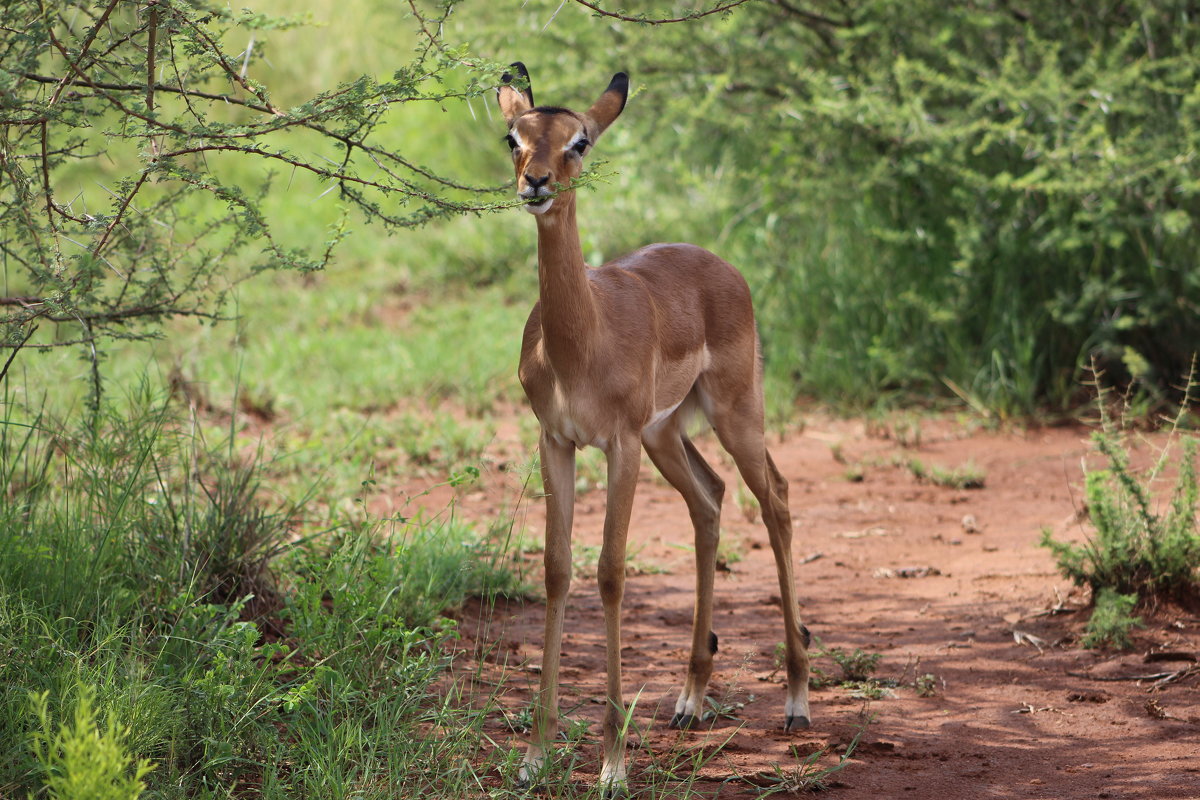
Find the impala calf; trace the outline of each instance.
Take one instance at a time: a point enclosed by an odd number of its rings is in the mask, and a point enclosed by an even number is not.
[[[534,705],[531,741],[519,775],[522,783],[537,780],[558,727],[557,692],[565,602],[571,577],[571,536],[574,501],[575,449],[593,445],[606,452],[608,491],[598,576],[606,627],[607,699],[601,784],[615,792],[626,780],[620,650],[620,609],[624,585],[626,540],[643,446],[668,483],[684,496],[694,528],[697,575],[691,658],[670,726],[687,728],[701,720],[718,637],[712,631],[712,600],[723,483],[686,435],[686,421],[697,408],[704,414],[760,504],[777,565],[784,618],[788,682],[783,725],[789,731],[809,726],[807,631],[800,623],[793,582],[787,484],[766,450],[759,342],[747,283],[736,269],[708,251],[689,244],[653,244],[593,270],[584,264],[576,222],[576,194],[569,186],[581,173],[582,159],[625,107],[629,77],[620,72],[586,113],[535,104],[531,88],[517,88],[505,74],[497,100],[506,120],[519,197],[537,224],[539,296],[524,330],[518,375],[541,427],[539,446],[546,495],[545,576],[547,598],[543,666]],[[529,86],[526,67],[516,62],[513,66]]]

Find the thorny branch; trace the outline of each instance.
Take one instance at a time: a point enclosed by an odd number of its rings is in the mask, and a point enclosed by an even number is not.
[[[585,0],[573,0],[578,4],[587,8],[599,15],[623,21],[651,25],[656,25],[688,22],[712,15],[729,11],[751,0],[734,0],[720,4],[709,10],[694,13],[672,18],[649,18],[644,15],[634,16],[604,10],[599,4]]]
[[[448,3],[438,18],[417,16],[427,43],[424,54],[388,84],[362,79],[320,94],[291,111],[276,107],[265,87],[248,75],[249,52],[240,67],[221,48],[227,29],[239,23],[224,5],[198,0],[185,6],[174,0],[108,0],[98,9],[76,0],[55,9],[36,1],[6,7],[0,28],[17,36],[6,42],[5,71],[15,79],[0,118],[7,149],[0,151],[0,172],[11,191],[0,197],[0,254],[5,270],[18,269],[17,291],[0,299],[0,347],[10,349],[0,380],[20,351],[74,345],[89,347],[93,378],[98,378],[98,349],[108,337],[136,339],[154,336],[153,324],[176,316],[218,319],[222,289],[267,268],[319,269],[330,262],[353,208],[367,219],[412,227],[445,216],[511,207],[515,201],[487,202],[469,197],[499,193],[507,186],[474,186],[445,176],[371,140],[386,111],[403,103],[475,97],[482,88],[424,90],[451,62],[425,63],[430,52],[446,52],[440,29],[454,6]],[[204,157],[215,151],[284,164],[338,185],[346,208],[326,241],[310,255],[276,240],[255,198],[220,179]],[[80,196],[62,203],[59,170],[123,141],[138,143],[139,167],[112,188],[110,213],[73,209]],[[314,132],[340,151],[338,160],[289,153],[276,138],[298,129]],[[81,336],[34,337],[38,321],[78,326]],[[200,191],[226,208],[207,219],[193,217],[200,206],[185,198]],[[381,202],[382,197],[415,206],[398,215]],[[224,82],[232,92],[211,91],[211,81]],[[241,264],[237,274],[228,274],[230,264]],[[225,121],[241,112],[247,120]],[[76,26],[74,11],[87,26]]]

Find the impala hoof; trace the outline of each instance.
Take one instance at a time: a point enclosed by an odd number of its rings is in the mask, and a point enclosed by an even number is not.
[[[693,714],[675,713],[669,723],[669,729],[689,729],[693,727],[697,724],[697,719]]]
[[[790,733],[796,731],[808,729],[811,723],[808,717],[801,715],[791,716],[786,717],[785,726],[785,732]]]
[[[630,796],[627,786],[623,783],[613,783],[604,787],[603,796],[606,800],[621,800]]]
[[[674,729],[689,730],[697,728],[708,718],[708,715],[699,716],[688,713],[676,713],[671,720],[668,727]]]

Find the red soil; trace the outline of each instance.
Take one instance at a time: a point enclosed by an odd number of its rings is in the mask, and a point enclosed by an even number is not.
[[[836,685],[812,691],[813,728],[799,734],[782,733],[784,689],[773,659],[782,631],[775,571],[764,528],[737,506],[734,473],[710,436],[699,447],[728,481],[722,535],[742,544],[743,557],[718,574],[715,604],[720,649],[709,695],[732,711],[706,731],[667,730],[688,655],[693,596],[690,526],[683,501],[648,468],[643,471],[629,539],[633,558],[624,602],[624,684],[627,703],[637,697],[629,757],[635,798],[639,772],[701,747],[706,757],[693,787],[706,796],[735,799],[759,796],[778,769],[790,775],[813,753],[819,766],[834,766],[856,736],[859,740],[843,769],[828,778],[830,799],[954,798],[1200,798],[1200,680],[1193,674],[1163,685],[1133,677],[1182,671],[1194,660],[1144,661],[1148,651],[1196,655],[1200,649],[1200,617],[1161,610],[1137,635],[1136,649],[1120,654],[1086,651],[1077,644],[1086,598],[1058,573],[1049,552],[1037,544],[1044,526],[1060,538],[1081,539],[1087,530],[1081,511],[1082,460],[1099,466],[1083,427],[1062,427],[992,433],[924,420],[918,444],[916,431],[867,430],[862,422],[819,420],[770,447],[791,488],[798,579],[804,621],[823,646],[883,653],[876,677],[899,681],[887,697],[867,701]],[[540,660],[543,608],[529,603],[464,609],[458,672],[479,677],[479,693],[502,686],[500,702],[513,720],[530,702]],[[568,614],[561,693],[564,720],[590,722],[573,776],[580,785],[596,781],[604,684],[602,611],[591,568],[575,577]],[[950,469],[971,461],[986,475],[984,488],[946,489],[917,479],[907,466],[911,458]],[[513,499],[513,489],[497,473],[459,501],[460,512],[488,520]],[[593,490],[578,497],[574,540],[578,557],[600,541],[604,493]],[[489,735],[504,746],[520,747],[522,740],[498,713],[488,724]],[[530,501],[525,525],[541,532],[541,503]],[[919,696],[914,679],[934,675],[935,696]],[[690,760],[672,767],[682,781],[695,773]],[[1140,448],[1143,461],[1163,442],[1160,436]],[[835,676],[839,671],[826,656],[813,664]],[[850,481],[847,464],[861,465],[863,480]]]

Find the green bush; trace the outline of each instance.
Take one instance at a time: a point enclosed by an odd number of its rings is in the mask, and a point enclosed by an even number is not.
[[[1088,648],[1112,647],[1118,649],[1125,649],[1132,645],[1131,633],[1134,627],[1143,627],[1141,619],[1133,615],[1138,602],[1138,596],[1134,594],[1123,595],[1106,586],[1096,595],[1093,609],[1081,644]]]
[[[33,695],[32,704],[41,727],[32,737],[33,749],[43,773],[47,796],[53,800],[137,800],[147,788],[144,780],[154,768],[148,760],[135,760],[127,750],[128,729],[121,729],[111,717],[102,729],[99,725],[94,701],[95,693],[92,688],[80,686],[72,719],[55,726],[51,718],[47,693]]]
[[[839,405],[951,393],[982,409],[1012,414],[1078,401],[1079,381],[1094,357],[1115,383],[1138,379],[1164,396],[1181,383],[1200,335],[1200,271],[1194,269],[1200,234],[1196,153],[1200,151],[1200,129],[1192,123],[1200,106],[1200,35],[1188,0],[1139,0],[1106,8],[1049,6],[1029,12],[1005,6],[920,2],[814,0],[800,9],[785,3],[747,3],[725,18],[673,26],[596,26],[590,17],[565,7],[542,37],[529,37],[515,53],[506,29],[485,42],[501,56],[521,57],[554,98],[594,93],[596,67],[629,69],[637,89],[619,126],[637,129],[632,145],[610,139],[602,148],[622,177],[587,200],[584,221],[606,205],[634,218],[609,246],[620,250],[626,236],[691,237],[743,268],[756,291],[768,373]],[[522,4],[522,23],[544,27],[559,5],[557,0]],[[645,208],[616,195],[635,185]]]
[[[0,653],[5,655],[0,687],[0,797],[22,797],[35,792],[63,798],[132,798],[145,789],[162,798],[215,798],[250,790],[263,797],[412,796],[436,788],[442,797],[464,796],[478,763],[480,714],[459,705],[453,678],[435,690],[451,662],[444,646],[455,627],[441,615],[468,597],[518,591],[520,585],[492,545],[454,518],[353,524],[335,519],[332,530],[301,535],[304,514],[298,503],[270,498],[263,486],[263,462],[233,458],[228,445],[208,446],[162,397],[141,396],[118,414],[106,405],[82,427],[50,426],[45,414],[27,414],[11,403],[0,409],[0,450],[5,490],[0,492]]]
[[[1042,532],[1042,545],[1051,549],[1062,572],[1076,584],[1091,587],[1095,604],[1088,642],[1127,642],[1128,618],[1134,607],[1169,600],[1189,605],[1200,599],[1200,533],[1196,527],[1197,478],[1195,469],[1196,437],[1187,435],[1182,440],[1177,477],[1168,508],[1160,514],[1154,510],[1149,481],[1143,481],[1131,468],[1126,450],[1112,434],[1097,432],[1092,436],[1096,448],[1109,461],[1109,469],[1088,471],[1085,479],[1087,508],[1096,533],[1080,544],[1057,541],[1048,529]]]

